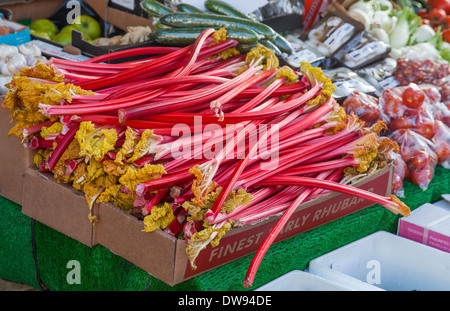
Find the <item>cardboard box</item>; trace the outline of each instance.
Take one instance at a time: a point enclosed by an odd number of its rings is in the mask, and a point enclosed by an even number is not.
[[[432,204],[427,203],[412,211],[410,217],[403,217],[399,219],[398,235],[412,240],[441,250],[450,253],[450,203],[444,200]]]
[[[24,44],[30,41],[30,33],[29,28],[23,25],[0,18],[0,26],[7,26],[13,30],[13,32],[9,34],[1,36],[0,37],[0,44],[5,44],[9,45],[18,46],[22,44]]]
[[[8,133],[13,126],[8,109],[4,109],[0,108],[0,145],[2,146],[0,149],[0,196],[4,197],[20,205],[22,202],[22,190],[24,181],[25,171],[27,168],[33,165],[33,160],[34,152],[23,146],[20,140],[17,136],[12,136],[8,137]],[[3,102],[4,98],[0,96],[0,102]]]
[[[18,21],[24,19],[36,19],[47,18],[61,6],[66,0],[33,0],[33,1],[14,3],[16,4],[2,5],[2,8],[11,12],[11,21]]]
[[[219,245],[213,249],[210,245],[201,251],[196,261],[197,269],[192,271],[186,255],[186,245],[184,240],[179,240],[170,235],[160,231],[150,232],[143,232],[144,227],[143,222],[124,212],[110,203],[100,203],[98,207],[98,220],[95,226],[97,242],[159,279],[172,286],[193,277],[256,251],[275,224],[279,217],[272,217],[262,222],[230,230],[221,240]],[[371,202],[348,195],[333,192],[299,206],[276,240],[278,242],[373,205]],[[392,184],[393,165],[389,166],[356,184],[357,187],[371,191],[378,194],[387,195],[391,194]]]
[[[85,0],[85,4],[86,3],[106,22],[111,24],[125,31],[126,31],[128,26],[148,26],[153,28],[153,19],[145,17],[138,16],[116,8],[110,7],[108,4],[109,0]]]
[[[22,200],[22,212],[26,215],[68,236],[86,245],[91,247],[96,244],[94,233],[94,226],[89,219],[89,215],[95,216],[96,208],[95,203],[91,214],[90,213],[84,194],[69,185],[57,183],[52,174],[39,172],[33,168],[28,168],[25,173],[24,184],[24,188]]]

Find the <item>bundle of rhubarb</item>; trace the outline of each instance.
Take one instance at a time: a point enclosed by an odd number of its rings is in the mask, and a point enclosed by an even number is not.
[[[394,213],[408,216],[410,209],[394,196],[385,197],[351,186],[353,182],[385,166],[398,146],[389,139],[379,139],[378,134],[386,126],[381,121],[368,128],[354,115],[347,115],[331,96],[335,88],[321,70],[302,62],[299,71],[280,66],[274,51],[260,45],[241,55],[235,48],[237,41],[226,38],[224,31],[210,28],[203,32],[192,45],[178,48],[168,47],[146,47],[112,53],[81,62],[53,59],[22,70],[14,76],[3,106],[10,109],[11,117],[16,123],[9,134],[18,136],[32,149],[36,150],[35,162],[40,171],[52,173],[57,182],[70,184],[76,189],[84,192],[90,208],[94,202],[110,202],[143,220],[145,231],[162,230],[186,241],[188,257],[194,270],[196,256],[208,245],[216,246],[223,235],[233,227],[247,225],[275,215],[281,216],[273,230],[258,250],[245,278],[244,285],[251,286],[261,260],[279,232],[299,204],[331,191],[343,192],[381,204]],[[140,55],[140,60],[109,64],[105,61]]]

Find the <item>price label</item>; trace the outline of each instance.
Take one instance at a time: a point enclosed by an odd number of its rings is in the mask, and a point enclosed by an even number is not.
[[[294,53],[293,55],[289,56],[288,61],[292,64],[297,64],[294,66],[299,66],[297,65],[301,62],[309,62],[317,58],[317,55],[311,51],[307,49],[303,49]]]
[[[400,84],[398,80],[394,77],[396,76],[391,76],[379,82],[380,87],[384,90],[396,87],[397,86]]]
[[[337,43],[343,43],[342,40],[349,34],[354,30],[354,26],[348,23],[344,23],[344,24],[338,27],[323,43],[328,46],[330,47]]]
[[[379,45],[377,42],[372,42],[367,44],[366,44],[362,47],[358,49],[353,51],[348,54],[353,61],[357,62],[364,58],[365,57],[369,56],[373,53],[378,49]]]

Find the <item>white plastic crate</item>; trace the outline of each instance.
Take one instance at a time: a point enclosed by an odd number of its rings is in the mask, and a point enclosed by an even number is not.
[[[352,289],[337,283],[322,278],[316,275],[311,274],[300,270],[294,270],[258,288],[256,291],[348,291]]]
[[[321,277],[353,288],[358,287],[369,290],[378,288],[382,290],[393,291],[450,291],[450,254],[442,251],[384,231],[379,231],[361,239],[328,253],[313,260],[309,263],[309,272]]]

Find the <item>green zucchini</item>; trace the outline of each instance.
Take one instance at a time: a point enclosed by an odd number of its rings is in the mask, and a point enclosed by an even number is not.
[[[174,46],[185,46],[194,43],[198,37],[207,27],[197,27],[193,28],[165,28],[157,29],[151,34],[149,38],[155,42],[163,45]],[[246,29],[233,28],[229,28],[227,31],[227,39],[235,39],[240,43],[250,45],[255,44],[258,40],[257,34],[253,31]]]
[[[271,40],[274,45],[276,45],[281,52],[286,53],[289,55],[291,55],[294,51],[294,50],[289,41],[284,37],[277,33],[277,35]]]
[[[239,43],[236,47],[236,48],[241,54],[245,54],[249,52],[252,48],[258,46],[255,44],[251,44]]]
[[[206,0],[204,4],[205,8],[209,11],[213,13],[223,15],[237,17],[246,19],[250,19],[247,15],[241,12],[229,4],[219,0]]]
[[[198,13],[202,13],[204,12],[200,9],[192,5],[184,3],[181,3],[176,6],[178,12]]]
[[[145,0],[140,3],[142,9],[150,15],[156,17],[160,17],[167,14],[175,12],[172,9],[166,6],[160,2],[155,0]]]
[[[240,18],[209,13],[195,13],[179,12],[177,13],[172,13],[165,15],[160,18],[161,23],[171,27],[201,27],[224,28],[228,30],[230,28],[240,28],[249,29],[261,35],[266,39],[272,39],[276,36],[276,32],[270,27],[264,24],[254,21]]]
[[[264,40],[259,40],[259,43],[266,47],[275,51],[275,54],[277,57],[281,57],[282,56],[282,52],[281,51],[273,42],[274,41],[269,40],[266,40],[262,39]]]

